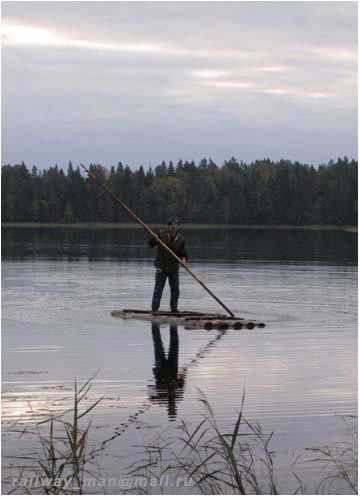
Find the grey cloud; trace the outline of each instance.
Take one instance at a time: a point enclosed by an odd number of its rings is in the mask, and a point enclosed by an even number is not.
[[[3,163],[21,160],[35,162],[66,163],[68,159],[97,161],[109,163],[123,158],[135,165],[183,156],[198,159],[205,155],[223,160],[236,153],[246,161],[266,155],[319,162],[344,153],[355,157],[357,148],[356,130],[357,66],[354,56],[357,52],[356,3],[334,2],[211,2],[207,3],[187,2],[3,2],[4,23],[36,26],[52,30],[69,40],[84,40],[93,43],[87,49],[76,45],[49,47],[3,45]],[[143,43],[160,44],[163,49],[156,51],[124,49],[124,44],[138,45]],[[121,44],[120,50],[96,50],[94,44]],[[199,76],[199,71],[217,71],[225,73],[213,79]],[[272,67],[280,67],[278,71],[263,70]]]

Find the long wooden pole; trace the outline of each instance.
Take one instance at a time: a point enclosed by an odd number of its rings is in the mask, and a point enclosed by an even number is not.
[[[102,183],[98,180],[94,174],[90,171],[81,163],[80,165],[97,184],[112,197],[114,201],[122,206],[128,213],[132,217],[147,231],[164,247],[195,280],[217,301],[227,312],[230,316],[234,316],[234,314],[195,274],[188,265],[183,262],[161,239],[154,231],[135,214],[132,210],[109,189]]]

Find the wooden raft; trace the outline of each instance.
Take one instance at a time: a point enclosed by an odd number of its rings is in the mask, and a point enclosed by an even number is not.
[[[125,319],[135,319],[147,321],[155,321],[159,323],[179,324],[184,325],[185,329],[205,329],[209,330],[216,329],[235,329],[239,330],[243,328],[250,329],[257,327],[261,328],[266,327],[264,323],[251,320],[245,320],[244,318],[233,316],[231,317],[224,314],[212,313],[204,313],[192,311],[173,313],[162,311],[153,312],[145,310],[124,309],[122,310],[115,310],[110,313],[114,317],[119,317]]]

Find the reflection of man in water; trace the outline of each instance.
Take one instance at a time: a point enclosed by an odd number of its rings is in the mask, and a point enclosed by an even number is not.
[[[153,400],[162,403],[167,401],[169,420],[175,420],[177,415],[176,400],[183,398],[183,391],[185,380],[185,373],[178,373],[178,357],[179,347],[178,330],[176,325],[170,325],[170,339],[168,357],[166,358],[165,352],[161,336],[159,324],[152,321],[152,335],[154,347],[155,361],[155,366],[153,369],[155,380],[155,392],[149,397]]]

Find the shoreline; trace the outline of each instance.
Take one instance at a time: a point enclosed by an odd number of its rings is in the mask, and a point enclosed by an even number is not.
[[[358,232],[358,226],[354,225],[245,225],[223,224],[199,224],[185,223],[181,225],[181,229],[187,230],[196,229],[204,230],[209,229],[241,229],[278,230],[301,230],[324,231],[342,231],[356,233]],[[49,228],[92,229],[141,229],[140,225],[132,222],[126,223],[98,223],[94,222],[82,223],[52,223],[2,222],[0,228],[22,228],[26,229]],[[149,224],[149,226],[155,229],[160,227],[162,223],[156,224]]]

